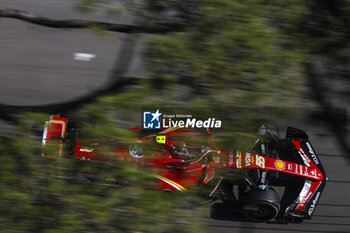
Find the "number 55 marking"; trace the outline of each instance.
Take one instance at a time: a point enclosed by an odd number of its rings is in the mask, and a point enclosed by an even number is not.
[[[265,167],[265,158],[261,156],[257,155],[256,156],[256,165],[264,169]]]

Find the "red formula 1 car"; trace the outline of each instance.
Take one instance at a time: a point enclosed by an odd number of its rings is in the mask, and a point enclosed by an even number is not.
[[[310,219],[328,179],[324,169],[307,136],[304,131],[289,127],[285,139],[279,140],[267,127],[263,126],[259,128],[259,137],[247,152],[221,149],[215,147],[210,129],[182,128],[171,128],[155,131],[136,129],[131,130],[141,133],[139,137],[135,139],[135,143],[128,145],[120,143],[115,146],[115,155],[117,159],[134,163],[141,169],[152,168],[156,171],[155,177],[157,186],[163,190],[175,190],[184,191],[196,187],[203,188],[206,197],[212,200],[221,200],[212,205],[211,214],[213,218],[244,218],[249,220],[266,222],[274,220],[281,223],[299,223],[306,219]],[[62,157],[64,141],[68,139],[73,146],[74,157],[81,160],[96,160],[106,162],[111,162],[97,148],[100,142],[82,143],[77,136],[77,130],[68,125],[68,118],[52,116],[45,127],[42,141],[43,145],[59,140],[58,154]],[[155,146],[152,155],[148,155],[145,151],[144,145],[147,141]]]

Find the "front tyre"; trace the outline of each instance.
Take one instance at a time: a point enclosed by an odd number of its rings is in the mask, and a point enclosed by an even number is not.
[[[244,207],[243,212],[244,210],[244,215],[249,219],[256,221],[263,222],[270,220],[277,216],[279,210],[277,205],[267,202],[255,202],[257,203],[246,204]]]
[[[243,212],[245,216],[249,219],[256,221],[263,222],[270,220],[276,217],[279,211],[280,205],[280,200],[277,192],[272,189],[262,190],[257,189],[253,189],[246,192],[244,200]]]

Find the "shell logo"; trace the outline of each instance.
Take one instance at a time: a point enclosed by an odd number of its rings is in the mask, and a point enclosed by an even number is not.
[[[285,169],[285,163],[283,161],[279,160],[277,160],[277,162],[276,160],[274,164],[277,169],[281,170]]]

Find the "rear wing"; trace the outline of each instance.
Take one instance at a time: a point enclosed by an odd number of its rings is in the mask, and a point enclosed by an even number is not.
[[[308,135],[303,131],[292,127],[288,127],[287,132],[286,138],[291,140],[291,142],[294,148],[295,156],[307,167],[311,168],[315,168],[317,172],[322,174],[323,180],[318,180],[306,179],[303,187],[300,192],[298,197],[292,202],[286,210],[285,214],[297,217],[311,218],[317,204],[328,179],[324,168],[320,160],[312,146],[308,138]]]
[[[65,139],[68,121],[68,119],[64,117],[59,117],[54,115],[50,117],[50,120],[45,122],[45,125],[43,133],[42,141],[42,145],[43,147],[48,143],[53,142],[57,143],[58,147],[57,149],[58,151],[58,155],[61,156],[63,155],[63,150],[64,144],[61,140]],[[45,156],[47,155],[42,155]]]

